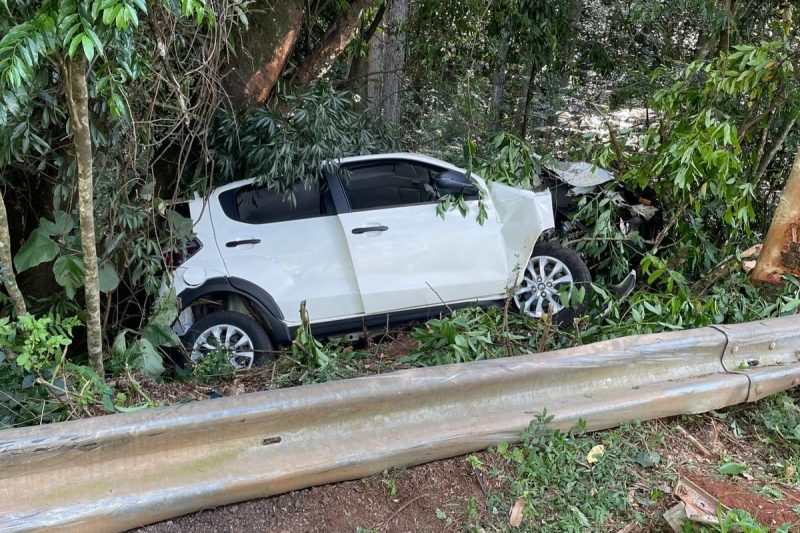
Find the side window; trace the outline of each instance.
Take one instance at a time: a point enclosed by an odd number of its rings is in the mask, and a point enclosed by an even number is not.
[[[332,200],[326,187],[321,192],[316,184],[311,190],[307,189],[301,184],[296,184],[293,189],[294,203],[290,196],[264,187],[257,187],[249,185],[226,191],[219,196],[220,204],[226,216],[237,221],[250,224],[264,224],[302,219],[335,214]]]
[[[402,161],[381,161],[343,168],[343,183],[352,210],[364,210],[434,202],[438,200],[432,185],[432,178],[440,171]]]

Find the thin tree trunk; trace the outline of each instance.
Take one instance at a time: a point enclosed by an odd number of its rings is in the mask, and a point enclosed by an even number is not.
[[[348,9],[343,11],[327,31],[321,40],[307,56],[297,73],[296,80],[298,84],[305,85],[325,74],[331,67],[336,59],[353,39],[358,31],[361,14],[372,2],[372,0],[355,0],[350,5]]]
[[[489,106],[490,124],[490,131],[497,131],[500,118],[501,108],[505,88],[507,73],[507,55],[509,48],[509,41],[511,20],[510,16],[504,19],[499,36],[500,41],[496,60],[497,64],[492,80],[492,93]]]
[[[532,58],[528,80],[524,107],[522,113],[522,117],[519,128],[519,135],[523,140],[527,136],[528,124],[530,113],[530,109],[534,92],[534,84],[536,76],[539,70],[538,61],[534,58]]]
[[[82,56],[80,59],[68,60],[64,63],[64,73],[65,87],[76,157],[78,186],[79,215],[82,252],[85,271],[85,291],[87,340],[89,364],[102,378],[104,373],[98,264],[95,236],[93,189],[93,159],[89,121],[87,75],[86,60]]]
[[[392,0],[388,11],[387,30],[388,37],[386,43],[384,53],[384,69],[386,73],[384,96],[384,117],[390,124],[398,124],[400,116],[400,96],[404,79],[405,55],[405,46],[406,42],[404,25],[408,14],[408,0]]]
[[[795,124],[798,117],[795,115],[786,118],[779,131],[775,140],[770,147],[770,149],[760,158],[755,175],[755,181],[758,181],[765,173],[770,163],[771,163],[785,141]]]
[[[16,282],[11,252],[10,236],[7,213],[4,198],[0,195],[0,278],[12,302],[17,317],[23,315],[27,312],[24,298]]]
[[[735,20],[736,0],[723,0],[723,8],[725,12],[726,19],[724,28],[719,39],[717,50],[718,55],[723,52],[727,52],[730,48],[731,42],[731,30]]]
[[[366,29],[361,31],[361,40],[369,46],[372,38],[383,19],[386,8],[386,3],[382,1],[371,23]],[[351,91],[356,83],[356,81],[362,74],[363,55],[360,53],[355,53],[348,71],[348,78],[346,84]]]
[[[799,149],[785,187],[775,212],[762,249],[751,275],[751,280],[775,283],[782,283],[781,275],[789,271],[797,276],[800,271],[800,151]]]

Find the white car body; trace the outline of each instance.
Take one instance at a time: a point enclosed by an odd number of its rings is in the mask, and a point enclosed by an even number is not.
[[[189,206],[195,233],[203,248],[174,270],[173,285],[184,309],[175,327],[178,334],[184,334],[193,322],[192,304],[211,293],[236,293],[237,307],[247,313],[268,315],[260,317],[275,341],[285,344],[301,324],[300,305],[304,300],[315,333],[358,331],[396,319],[420,318],[425,312],[464,303],[492,303],[506,298],[508,288],[516,285],[520,269],[526,265],[542,232],[555,226],[550,191],[533,192],[498,184],[488,185],[473,173],[470,180],[483,191],[487,218],[484,224],[477,223],[478,199],[467,200],[469,212],[465,217],[455,210],[439,217],[435,201],[352,210],[356,196],[366,200],[384,190],[369,190],[369,177],[357,182],[352,176],[388,168],[399,170],[395,177],[382,173],[380,179],[390,181],[386,194],[402,196],[421,184],[426,171],[430,177],[445,171],[467,172],[445,162],[418,154],[396,153],[345,158],[336,163],[349,171],[346,180],[340,172],[325,173],[330,192],[320,193],[319,209],[325,213],[292,220],[253,223],[260,215],[248,213],[249,221],[240,213],[251,208],[243,199],[248,193],[258,200],[260,193],[249,187],[254,180],[243,180],[215,189],[206,199],[196,198]]]

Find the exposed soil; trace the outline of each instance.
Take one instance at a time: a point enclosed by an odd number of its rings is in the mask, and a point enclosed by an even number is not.
[[[713,496],[723,505],[733,509],[742,509],[747,511],[761,524],[772,528],[776,528],[784,524],[793,524],[800,521],[800,517],[792,508],[800,502],[800,498],[797,492],[787,487],[771,487],[781,494],[783,499],[777,502],[769,500],[753,492],[762,486],[742,479],[735,482],[716,480],[701,474],[686,472],[684,476]]]
[[[270,498],[251,501],[196,513],[142,528],[138,532],[149,533],[218,532],[222,531],[319,532],[355,532],[359,529],[388,532],[428,532],[461,531],[467,523],[478,523],[485,512],[486,491],[492,490],[491,481],[476,475],[463,456],[359,480],[306,489]],[[485,460],[487,454],[477,454]]]

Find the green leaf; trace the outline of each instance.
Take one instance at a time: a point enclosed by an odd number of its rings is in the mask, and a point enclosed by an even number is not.
[[[27,240],[14,257],[14,264],[18,273],[23,272],[42,263],[51,261],[55,258],[59,251],[59,246],[49,238],[46,232],[38,228],[31,233]]]
[[[112,358],[123,360],[127,350],[126,331],[121,331],[117,336],[114,341],[110,350]]]
[[[179,313],[178,306],[178,301],[173,287],[169,291],[160,296],[153,306],[153,313],[150,322],[151,325],[159,325],[167,327],[171,327],[177,318]]]
[[[140,356],[138,359],[137,367],[145,373],[155,376],[161,375],[165,371],[161,355],[156,350],[151,343],[151,342],[143,338],[136,342]]]
[[[53,266],[53,272],[57,283],[66,289],[67,295],[70,299],[74,298],[76,291],[84,285],[85,277],[84,263],[80,257],[69,255],[60,257],[56,261]]]
[[[94,43],[92,41],[85,33],[81,40],[85,56],[90,63],[93,60],[95,53]]]
[[[100,292],[108,293],[116,289],[119,283],[119,277],[113,265],[109,263],[103,263],[100,267],[98,272]]]
[[[172,329],[168,326],[160,324],[150,324],[143,329],[141,334],[142,338],[147,340],[154,346],[174,347],[180,344],[180,340]]]
[[[747,469],[746,465],[740,463],[732,462],[727,462],[718,467],[718,471],[722,474],[730,475],[735,476],[742,474]]]
[[[73,58],[78,46],[82,42],[83,34],[79,33],[73,37],[68,49],[67,53],[68,57]]]
[[[107,412],[113,413],[115,409],[114,405],[110,396],[106,394],[103,394],[101,401],[104,408]]]
[[[60,210],[55,210],[55,221],[51,221],[43,218],[40,219],[39,228],[45,232],[48,236],[60,236],[64,237],[70,233],[74,227],[74,222],[72,217],[70,214]]]

